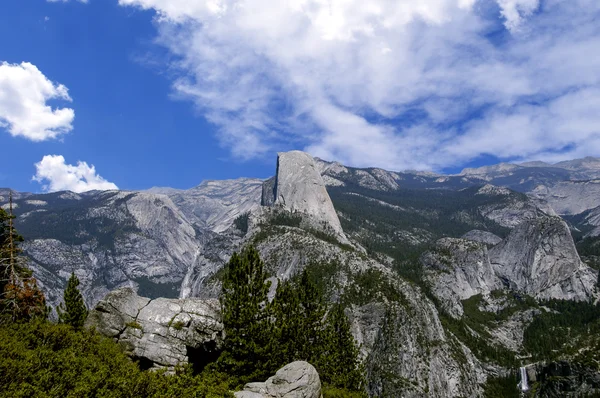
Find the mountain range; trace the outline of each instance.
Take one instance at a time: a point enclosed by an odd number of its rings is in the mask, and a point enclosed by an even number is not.
[[[596,250],[600,248],[600,158],[587,158],[553,164],[535,162],[486,166],[447,176],[428,172],[395,172],[374,168],[358,169],[314,158],[302,151],[279,153],[274,176],[266,180],[245,178],[222,181],[205,181],[192,189],[153,188],[146,191],[108,191],[36,193],[13,193],[17,230],[26,238],[23,248],[51,306],[57,306],[71,271],[78,275],[87,305],[93,307],[112,290],[130,286],[145,298],[215,298],[219,292],[219,273],[233,252],[248,244],[256,245],[274,281],[287,278],[308,267],[329,300],[343,302],[364,360],[370,396],[480,396],[493,380],[509,379],[516,368],[530,361],[531,380],[543,383],[551,361],[570,361],[597,343],[588,330],[575,335],[550,354],[534,333],[551,313],[570,317],[571,311],[584,311],[598,298]],[[9,189],[0,189],[0,205],[7,207]],[[575,393],[595,391],[592,383]]]

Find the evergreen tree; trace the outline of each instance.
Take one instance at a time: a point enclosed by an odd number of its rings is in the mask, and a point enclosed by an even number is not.
[[[303,315],[297,291],[293,283],[290,280],[284,281],[279,280],[275,296],[271,304],[270,309],[273,323],[272,334],[273,338],[271,342],[272,346],[270,350],[272,352],[273,362],[271,367],[275,370],[284,365],[290,362],[307,358],[302,358],[301,354],[304,350],[303,343],[302,329]]]
[[[324,325],[326,309],[323,302],[323,298],[319,290],[313,281],[307,269],[304,269],[297,282],[296,287],[298,298],[302,312],[300,320],[299,343],[300,348],[298,358],[309,362],[316,363],[318,356],[323,350]]]
[[[12,192],[9,201],[9,213],[0,208],[0,321],[25,321],[35,318],[46,318],[48,314],[48,307],[46,306],[44,294],[39,288],[31,270],[27,267],[21,250],[18,245],[24,240],[15,230],[13,222],[15,217],[12,212]]]
[[[322,380],[330,385],[351,390],[359,390],[363,383],[363,376],[361,366],[358,359],[358,350],[350,330],[350,324],[344,312],[343,307],[339,304],[335,304],[331,309],[327,317],[324,339],[324,350],[318,364],[318,369]]]
[[[230,374],[238,376],[241,383],[252,380],[260,380],[269,376],[269,353],[271,333],[267,296],[270,285],[262,262],[256,249],[250,246],[243,249],[240,254],[234,253],[225,268],[225,273],[222,280],[222,290],[220,298],[225,335],[223,352],[219,359],[219,367]]]
[[[63,295],[64,301],[58,308],[59,322],[71,325],[74,328],[78,330],[82,328],[87,317],[88,311],[78,287],[80,283],[76,275],[72,273],[68,281],[68,283]]]

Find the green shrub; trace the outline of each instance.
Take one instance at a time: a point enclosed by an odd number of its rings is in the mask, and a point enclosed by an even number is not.
[[[0,397],[143,397],[200,397],[213,398],[231,396],[228,389],[227,377],[207,371],[199,375],[193,376],[191,368],[180,368],[175,376],[166,375],[162,372],[141,371],[122,351],[118,345],[111,340],[91,331],[76,331],[67,325],[57,325],[44,321],[36,321],[29,323],[0,326]]]

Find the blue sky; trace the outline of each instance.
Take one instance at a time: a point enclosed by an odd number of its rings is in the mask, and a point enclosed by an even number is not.
[[[543,160],[554,161],[600,154],[600,2],[589,0],[372,0],[288,0],[275,3],[265,0],[93,0],[83,1],[7,0],[0,3],[0,146],[5,149],[5,162],[0,168],[0,185],[23,191],[82,190],[98,188],[144,189],[152,186],[193,187],[205,179],[272,176],[277,150],[304,149],[313,155],[359,167],[376,166],[394,170],[419,169],[454,172],[464,167],[507,161]]]

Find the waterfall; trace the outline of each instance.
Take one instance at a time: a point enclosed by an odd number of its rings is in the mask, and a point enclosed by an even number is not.
[[[520,374],[521,380],[519,384],[520,389],[524,392],[529,390],[528,381],[527,372],[525,367],[520,367]]]

